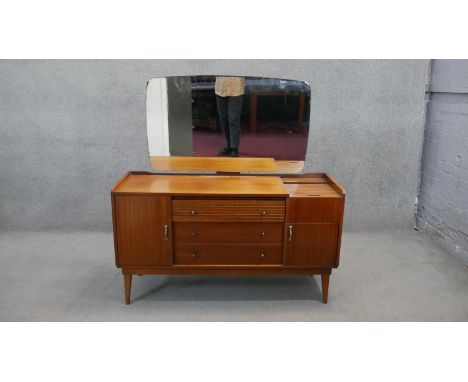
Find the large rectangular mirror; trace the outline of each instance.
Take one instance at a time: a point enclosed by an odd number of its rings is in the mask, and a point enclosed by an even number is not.
[[[209,158],[217,157],[236,158],[271,158],[277,162],[292,163],[296,171],[302,167],[306,155],[309,129],[310,99],[310,86],[302,81],[255,77],[215,76],[181,76],[177,77],[153,78],[148,82],[147,93],[147,122],[149,151],[150,157],[163,157],[167,156]]]

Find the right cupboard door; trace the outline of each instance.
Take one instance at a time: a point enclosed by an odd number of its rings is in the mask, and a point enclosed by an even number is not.
[[[285,266],[306,267],[316,268],[325,267],[331,267],[335,266],[336,261],[339,230],[339,224],[335,223],[285,223],[285,230],[284,253],[283,262]]]

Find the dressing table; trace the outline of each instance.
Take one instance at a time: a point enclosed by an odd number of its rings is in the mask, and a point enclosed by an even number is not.
[[[114,241],[116,266],[122,269],[124,280],[125,303],[130,304],[132,275],[224,275],[229,276],[252,275],[260,276],[277,275],[321,275],[322,301],[327,304],[329,280],[332,270],[339,265],[345,196],[344,188],[326,173],[287,173],[291,169],[297,170],[298,161],[248,157],[232,158],[153,155],[150,149],[150,160],[156,172],[128,172],[116,183],[111,192]]]

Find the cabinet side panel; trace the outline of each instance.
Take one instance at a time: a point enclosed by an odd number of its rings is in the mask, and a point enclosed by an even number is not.
[[[114,199],[115,211],[115,224],[118,252],[118,262],[119,266],[160,266],[172,264],[172,242],[170,201],[170,197],[162,196],[128,195],[115,195]]]
[[[117,231],[116,216],[115,195],[111,194],[112,213],[113,231],[114,247],[115,259],[115,263],[117,267],[120,267],[119,260],[118,252]]]
[[[335,266],[336,267],[340,266],[339,265],[341,248],[341,242],[343,229],[344,219],[345,196],[344,194],[343,194],[341,210],[341,214],[340,218],[339,227],[338,237],[337,252]]]

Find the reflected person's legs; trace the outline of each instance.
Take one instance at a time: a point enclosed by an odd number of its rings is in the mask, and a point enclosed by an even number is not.
[[[242,109],[243,95],[238,96],[228,97],[228,108],[229,130],[230,136],[229,141],[231,145],[231,149],[235,150],[237,152],[239,145],[240,141],[241,129],[241,113]]]
[[[216,95],[217,107],[220,119],[221,126],[226,138],[226,148],[229,150],[221,149],[218,155],[229,155],[231,146],[230,143],[229,121],[228,114],[228,97],[223,97]]]

